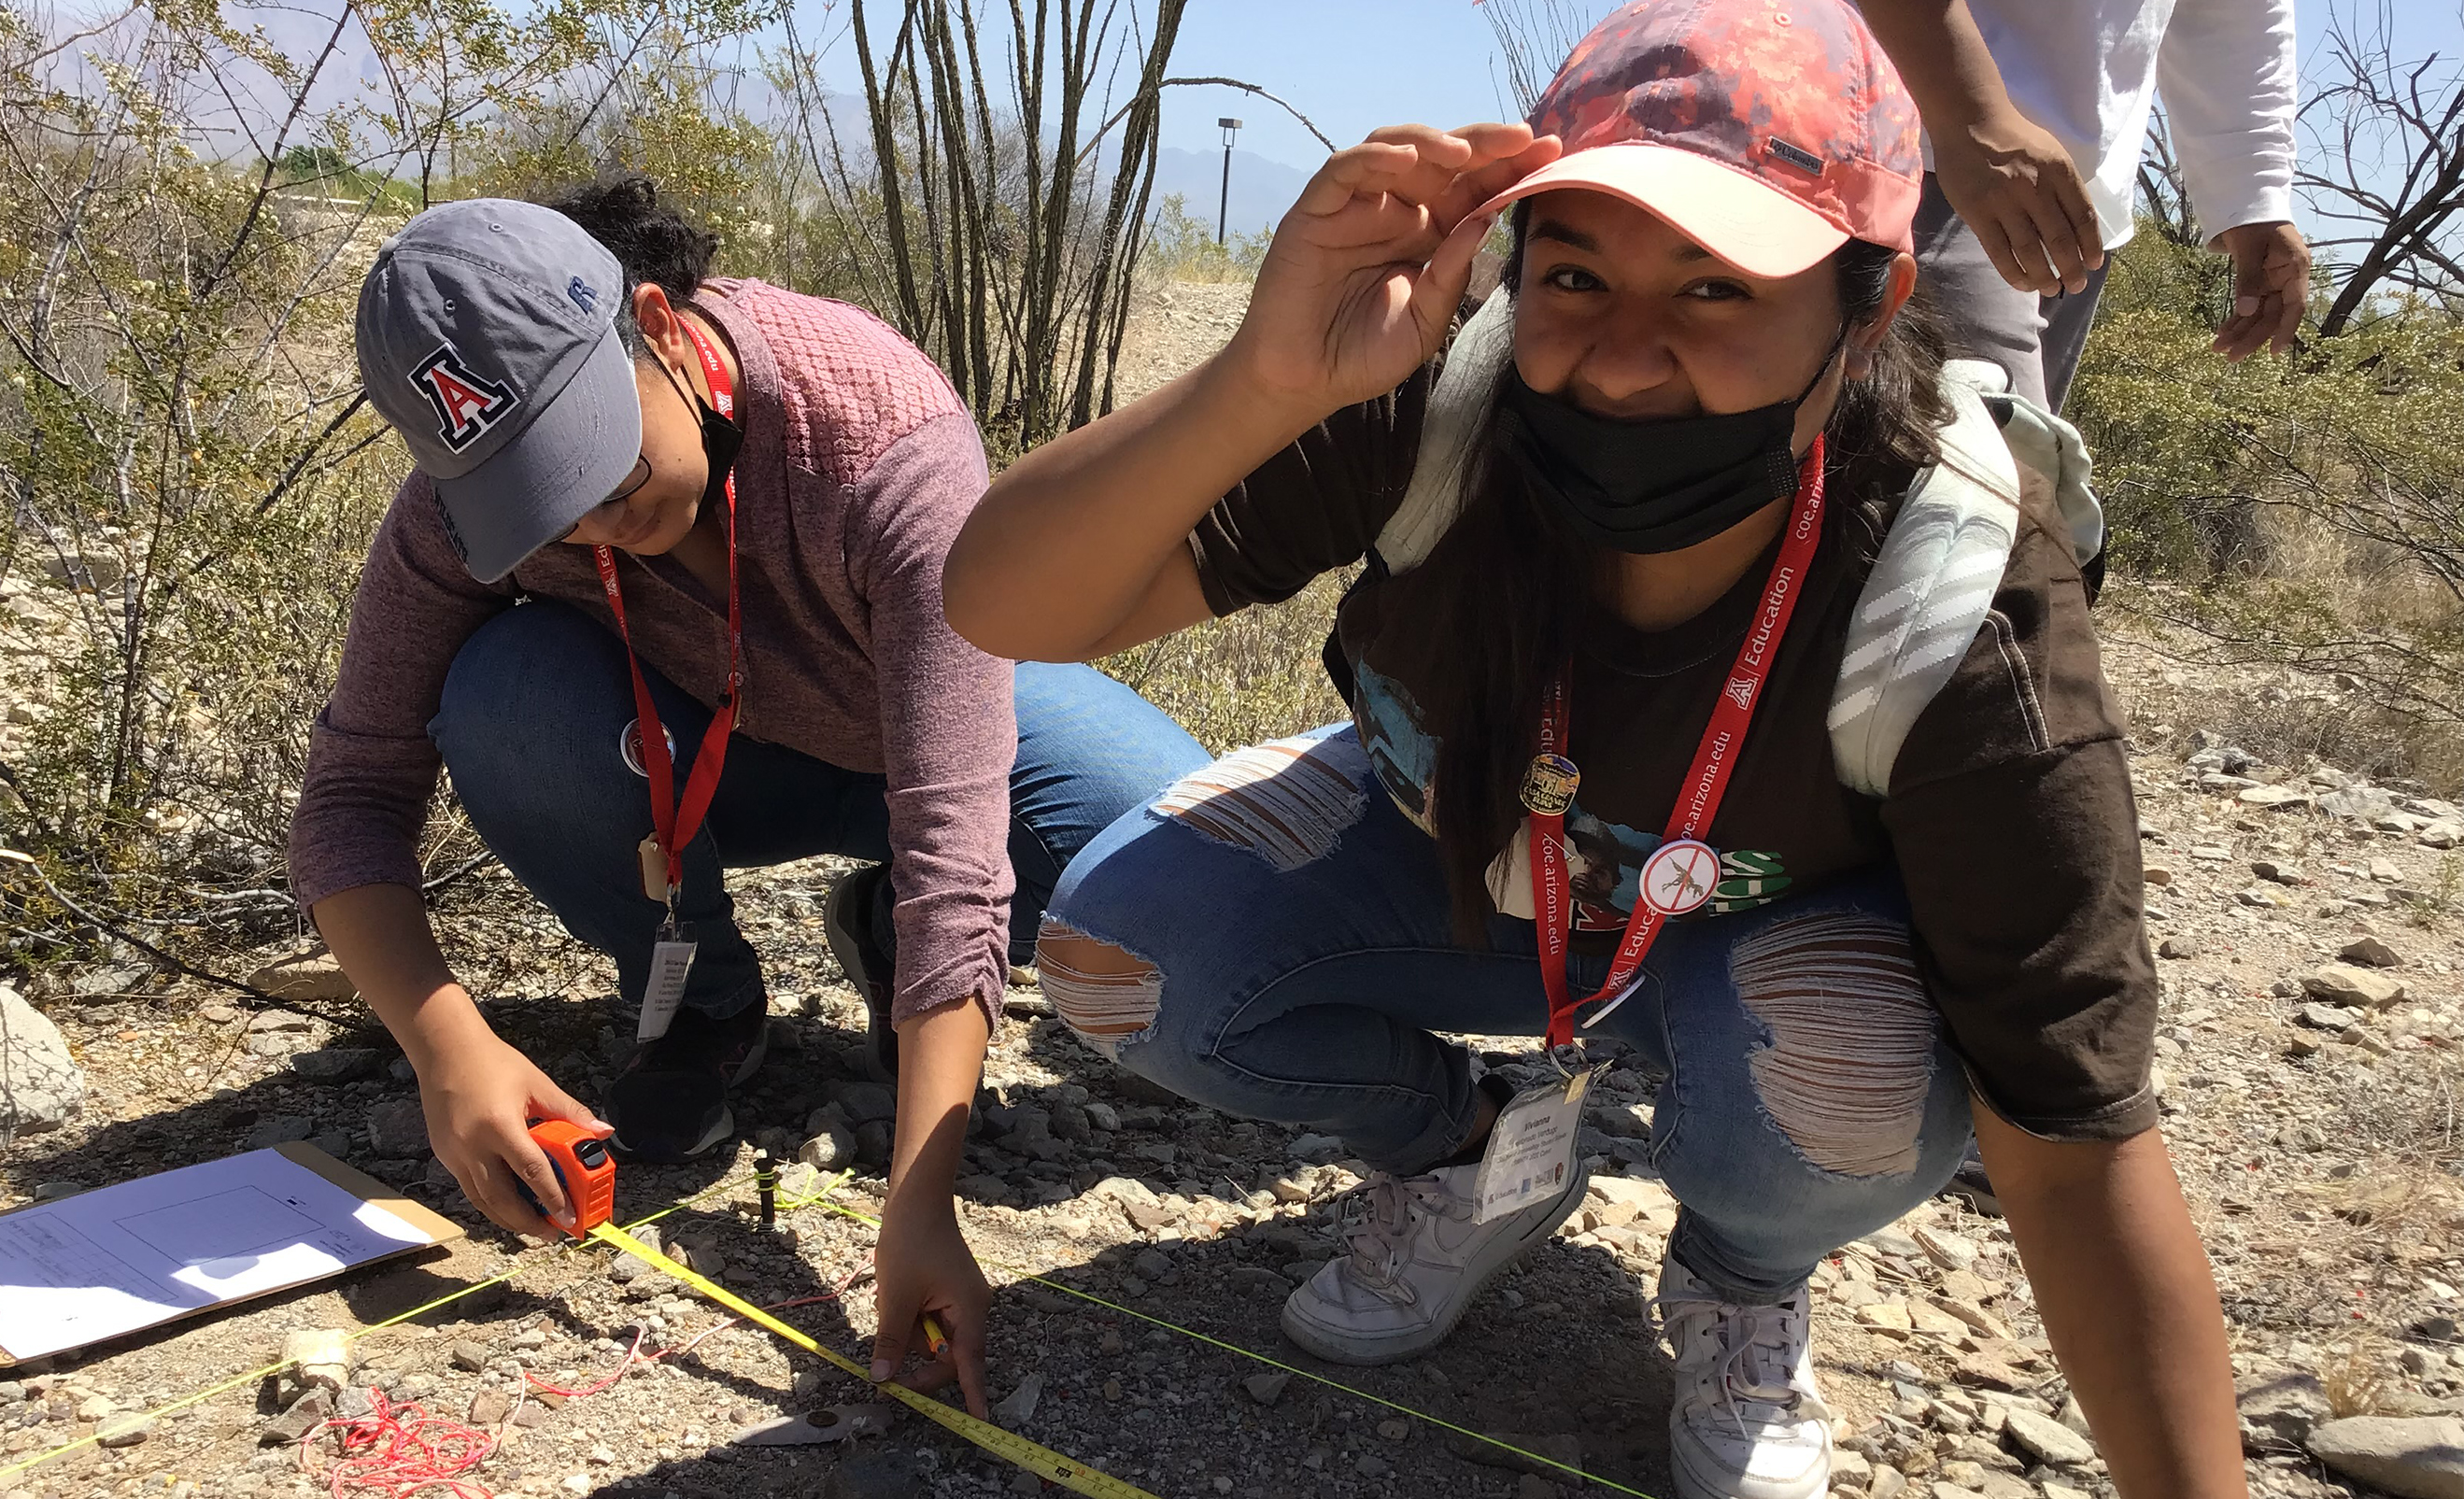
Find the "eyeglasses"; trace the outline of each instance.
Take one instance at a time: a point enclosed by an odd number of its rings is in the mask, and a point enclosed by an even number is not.
[[[646,453],[640,454],[623,482],[569,531],[562,540],[568,540],[600,511],[622,504],[647,485],[654,473]],[[677,383],[674,374],[661,362],[661,372],[667,375],[670,383],[692,405],[691,398]]]
[[[620,504],[646,486],[651,476],[652,469],[646,455],[640,455],[623,482],[603,501],[603,505]]]
[[[649,481],[652,472],[647,456],[637,456],[636,463],[620,487],[591,510],[561,539],[569,542],[600,513],[622,505]]]

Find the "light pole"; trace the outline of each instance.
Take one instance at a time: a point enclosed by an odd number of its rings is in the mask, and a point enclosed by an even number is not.
[[[1225,232],[1228,214],[1228,177],[1235,139],[1243,122],[1240,119],[1221,118],[1218,125],[1222,129],[1224,150],[1221,189],[1219,201],[1219,225],[1218,241],[1220,246],[1225,242]]]

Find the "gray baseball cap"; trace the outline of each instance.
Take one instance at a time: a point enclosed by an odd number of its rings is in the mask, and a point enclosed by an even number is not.
[[[439,496],[450,540],[476,579],[494,584],[533,553],[562,537],[633,472],[642,440],[639,390],[614,321],[624,300],[625,277],[616,257],[570,218],[546,208],[513,200],[474,198],[422,211],[381,246],[358,303],[355,337],[363,378],[373,406],[402,435]]]

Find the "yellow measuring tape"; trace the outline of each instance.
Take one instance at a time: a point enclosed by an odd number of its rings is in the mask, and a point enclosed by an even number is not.
[[[1384,1407],[1525,1460],[1540,1467],[1554,1468],[1573,1478],[1639,1499],[1654,1499],[1650,1494],[1573,1465],[1525,1448],[1496,1437],[1452,1422],[1418,1408],[1265,1356],[1246,1348],[1109,1300],[1020,1267],[1007,1267],[1022,1279],[1101,1308],[1305,1379],[1363,1401]],[[782,1207],[815,1206],[879,1230],[881,1221],[829,1199],[844,1174],[812,1196],[781,1200]]]
[[[891,1381],[875,1388],[984,1450],[1073,1491],[1096,1499],[1156,1499],[1150,1493],[935,1399]],[[704,1296],[866,1382],[870,1383],[869,1371],[698,1273],[667,1257],[622,1229],[603,1223],[590,1230],[590,1237],[631,1254],[687,1285]]]
[[[1100,1499],[1156,1499],[1152,1494],[901,1385],[886,1384],[875,1387],[978,1446],[1074,1491]],[[1396,1401],[1111,1301],[1030,1271],[1019,1270],[1023,1278],[1062,1293],[1414,1418],[1619,1493],[1650,1499],[1643,1491]],[[870,1385],[869,1372],[655,1250],[624,1230],[602,1224],[589,1237],[637,1256],[720,1304]],[[517,1268],[407,1310],[348,1335],[353,1342],[515,1278]],[[283,1361],[231,1377],[144,1413],[153,1420],[260,1380],[289,1366]],[[781,1207],[816,1206],[879,1230],[877,1219],[830,1200],[844,1174],[810,1197],[781,1199]],[[0,1466],[1,1480],[98,1444],[98,1432]],[[746,1183],[748,1178],[726,1179],[633,1223],[637,1228]],[[563,1249],[580,1247],[578,1241],[565,1240]]]

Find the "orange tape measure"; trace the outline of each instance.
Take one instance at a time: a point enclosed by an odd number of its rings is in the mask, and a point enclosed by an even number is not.
[[[528,1133],[548,1158],[567,1198],[570,1218],[549,1218],[551,1222],[578,1240],[588,1237],[590,1230],[610,1221],[613,1211],[615,1161],[605,1140],[563,1119],[551,1119],[533,1124]],[[527,1185],[516,1183],[534,1210],[548,1216]]]

